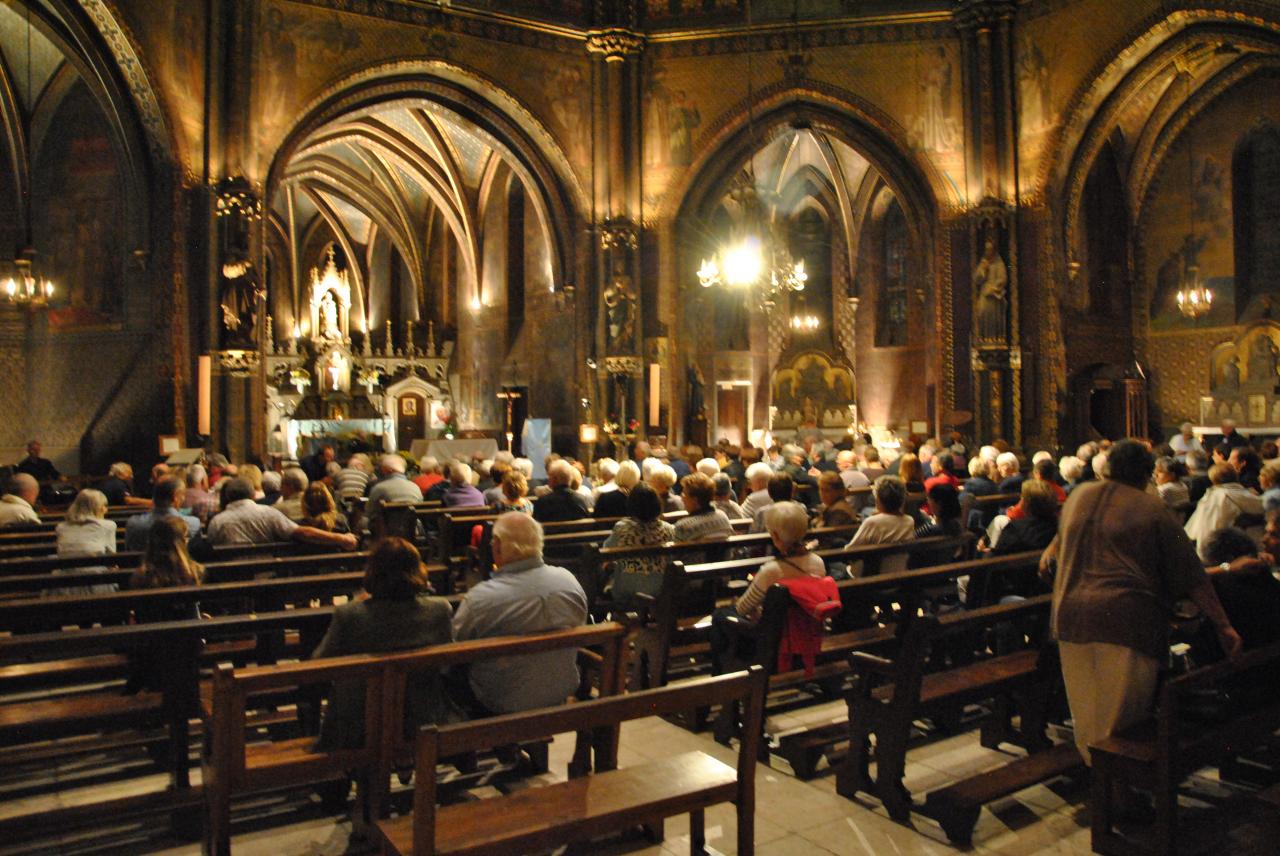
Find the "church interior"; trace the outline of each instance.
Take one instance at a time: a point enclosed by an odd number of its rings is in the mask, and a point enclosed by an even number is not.
[[[0,853],[834,853],[1008,853],[1272,853],[1280,818],[1280,701],[1245,688],[1280,683],[1280,635],[1232,611],[1245,603],[1279,628],[1280,449],[1280,1],[1253,0],[0,0],[0,557]],[[1105,558],[1086,505],[1111,485],[1107,520],[1126,520],[1156,587],[1100,607],[1112,625],[1161,603],[1144,708],[1087,743],[1076,648],[1122,642],[1119,628],[1085,641],[1058,610]],[[461,680],[513,658],[551,658],[578,650],[576,702],[525,714],[466,696],[495,721],[409,720],[413,683]],[[501,518],[530,509],[546,564],[571,571],[589,621],[490,632],[489,649],[459,635],[530,535]],[[374,579],[393,542],[421,557],[421,588],[452,607],[452,633],[427,644],[383,625],[364,648],[334,649],[342,609],[385,598]],[[813,539],[785,541],[820,566],[826,613],[765,572],[788,574],[782,510],[799,503]],[[361,741],[339,750],[314,742],[357,677]],[[1044,482],[1058,494],[1044,529],[1011,546],[1034,505]],[[729,520],[718,541],[691,551],[681,545],[703,511]],[[188,521],[190,539],[158,559],[157,524],[170,511]],[[276,495],[286,519],[234,517],[240,481],[258,506]],[[630,601],[618,594],[622,574],[644,574],[655,588]],[[881,516],[913,521],[903,537],[868,534]],[[177,552],[187,576],[146,577]],[[1222,643],[1206,665],[1192,634]],[[545,511],[567,490],[580,514]],[[1115,658],[1090,673],[1102,685],[1119,673]],[[663,519],[635,511],[655,491]],[[85,552],[86,520],[106,545]],[[1227,555],[1224,531],[1252,539]]]

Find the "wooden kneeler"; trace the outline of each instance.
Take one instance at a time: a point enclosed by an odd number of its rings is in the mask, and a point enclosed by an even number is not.
[[[515,854],[545,850],[686,813],[690,814],[691,853],[702,853],[705,846],[704,809],[728,801],[737,807],[737,851],[744,856],[754,853],[754,777],[767,675],[758,665],[748,671],[699,679],[670,687],[553,708],[546,708],[458,725],[423,727],[418,736],[413,813],[377,824],[385,854],[432,856],[439,854]],[[622,722],[713,704],[743,703],[746,723],[735,769],[698,750],[622,769],[599,770],[591,775],[493,798],[437,808],[436,778],[429,773],[441,757],[479,751],[511,741],[585,730],[618,729]]]

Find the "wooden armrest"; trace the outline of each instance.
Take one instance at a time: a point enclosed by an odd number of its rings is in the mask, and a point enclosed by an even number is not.
[[[750,582],[747,580],[739,579],[729,580],[726,587],[732,591],[742,591],[750,587]]]
[[[856,670],[862,668],[881,675],[892,675],[896,664],[890,659],[862,651],[854,651],[849,658],[850,666]]]

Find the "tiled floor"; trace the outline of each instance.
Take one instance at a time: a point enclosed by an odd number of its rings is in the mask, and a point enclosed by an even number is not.
[[[756,851],[761,856],[791,856],[795,854],[856,854],[865,856],[957,853],[935,823],[917,813],[910,826],[892,822],[873,797],[852,802],[834,793],[834,777],[828,769],[808,783],[795,779],[779,759],[773,768],[759,767],[757,788]],[[1091,851],[1085,788],[1061,780],[992,804],[978,822],[971,852],[1031,856],[1035,854],[1086,854]],[[257,822],[238,824],[234,853],[249,856],[340,854],[349,850],[350,824],[346,819],[322,816],[317,804],[294,801],[264,802]],[[917,794],[1009,759],[1009,755],[980,748],[976,731],[918,746],[910,751],[905,784]],[[704,750],[730,763],[737,753],[715,744],[708,734],[693,734],[660,719],[647,719],[624,725],[620,756],[621,766],[692,749]],[[200,853],[198,844],[175,845],[142,827],[84,836],[66,836],[37,848],[9,849],[0,842],[0,853],[158,853],[189,856]],[[668,820],[663,843],[654,846],[638,838],[572,849],[572,853],[661,856],[690,852],[687,817]],[[88,788],[64,787],[48,794],[24,797],[20,803],[0,803],[0,816],[73,804],[91,794]],[[707,812],[706,826],[709,848],[721,854],[735,854],[735,816],[732,806],[721,806]],[[840,710],[833,704],[770,720],[770,729],[779,734],[803,722],[829,719]],[[93,788],[92,797],[117,796],[162,786],[162,780],[153,777],[121,784],[101,784]],[[571,745],[569,737],[553,743],[551,779],[563,774]],[[65,783],[70,771],[47,769],[38,774]]]

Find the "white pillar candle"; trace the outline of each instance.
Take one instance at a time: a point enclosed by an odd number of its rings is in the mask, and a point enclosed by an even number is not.
[[[208,355],[200,355],[198,359],[197,386],[198,407],[197,412],[197,432],[202,436],[211,436],[211,388],[212,358]]]

